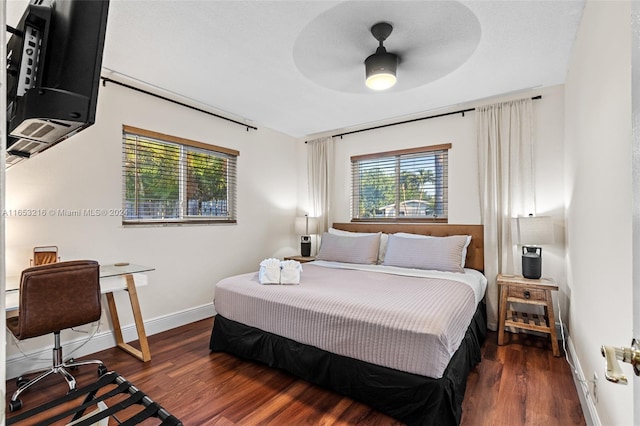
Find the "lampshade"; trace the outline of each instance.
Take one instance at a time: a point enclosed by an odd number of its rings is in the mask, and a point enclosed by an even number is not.
[[[302,216],[304,217],[296,217],[294,227],[296,235],[308,235],[317,234],[318,224],[318,218],[314,217]]]
[[[546,244],[551,244],[554,242],[553,227],[553,221],[551,216],[531,216],[533,215],[525,217],[518,217],[517,221],[516,244],[531,246]]]
[[[377,49],[376,53],[372,54],[365,60],[366,78],[366,85],[373,90],[384,90],[394,86],[397,80],[396,77],[397,64],[398,60],[397,55],[389,53],[382,46]]]

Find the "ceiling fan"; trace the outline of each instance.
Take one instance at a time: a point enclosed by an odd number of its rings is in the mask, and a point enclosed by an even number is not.
[[[296,40],[293,52],[294,62],[301,74],[320,86],[343,93],[366,94],[391,94],[422,86],[449,74],[465,62],[472,54],[480,41],[481,31],[478,19],[468,7],[457,1],[435,2],[425,1],[392,2],[384,1],[345,1],[327,10],[309,22],[302,30]],[[371,52],[372,36],[378,41],[377,50]],[[363,64],[366,73],[363,79]]]
[[[393,30],[393,26],[386,22],[379,22],[371,27],[371,33],[375,39],[379,41],[379,46],[374,54],[367,57],[365,61],[366,86],[374,90],[385,90],[394,86],[397,80],[396,75],[398,60],[398,55],[388,52],[383,44]]]

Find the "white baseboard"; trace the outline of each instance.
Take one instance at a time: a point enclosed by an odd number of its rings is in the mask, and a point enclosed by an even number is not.
[[[214,305],[208,304],[144,321],[146,334],[149,336],[197,321],[215,316]],[[6,358],[6,379],[16,378],[28,371],[44,370],[52,364],[52,345],[40,348],[25,355],[19,354]],[[63,355],[66,359],[71,352],[74,357],[81,357],[110,348],[115,347],[115,338],[111,330],[98,332],[87,340],[86,336],[63,342]],[[138,339],[135,325],[132,323],[122,327],[123,339],[128,342]]]
[[[567,349],[569,360],[574,367],[572,374],[585,419],[586,424],[589,426],[601,426],[597,411],[590,387],[590,382],[585,377],[570,336],[566,336]]]

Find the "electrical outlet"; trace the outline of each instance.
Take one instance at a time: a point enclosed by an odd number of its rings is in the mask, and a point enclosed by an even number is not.
[[[596,372],[594,370],[593,377],[593,399],[596,404],[598,401],[597,393],[598,377]]]

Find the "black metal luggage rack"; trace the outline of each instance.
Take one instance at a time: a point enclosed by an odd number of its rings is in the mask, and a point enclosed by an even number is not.
[[[36,424],[40,426],[56,424],[73,424],[73,426],[88,426],[111,417],[120,425],[135,425],[145,421],[145,425],[156,424],[163,426],[182,426],[182,422],[168,412],[124,378],[115,372],[109,372],[100,377],[96,383],[68,393],[67,395],[7,419],[5,424]],[[159,423],[148,423],[146,419],[158,419]],[[88,409],[89,413],[85,414]]]

